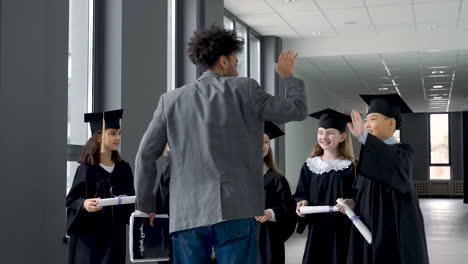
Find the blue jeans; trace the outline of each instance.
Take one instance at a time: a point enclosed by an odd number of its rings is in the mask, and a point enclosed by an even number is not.
[[[182,263],[198,264],[211,263],[211,259],[212,247],[214,247],[217,263],[224,264],[228,263],[237,264],[255,264],[257,261],[257,250],[256,223],[253,217],[244,219],[225,221],[211,226],[201,227],[181,231],[173,233],[173,263],[177,264]]]

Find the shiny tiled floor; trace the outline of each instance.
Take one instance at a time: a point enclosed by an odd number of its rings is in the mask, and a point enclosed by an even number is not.
[[[420,199],[420,205],[425,219],[426,235],[431,264],[461,264],[468,263],[468,204],[463,204],[463,201],[459,199]],[[306,239],[306,233],[300,235],[296,234],[286,242],[286,263],[291,264],[301,263]]]

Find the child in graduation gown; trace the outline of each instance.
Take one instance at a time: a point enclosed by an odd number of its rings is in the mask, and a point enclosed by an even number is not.
[[[130,215],[134,210],[134,205],[120,205],[105,207],[98,206],[98,200],[104,198],[112,198],[122,195],[135,195],[132,172],[128,163],[122,160],[118,151],[120,140],[120,120],[122,116],[123,110],[117,110],[101,113],[93,113],[85,114],[85,122],[90,122],[91,126],[92,136],[83,148],[72,186],[66,198],[67,218],[67,233],[70,237],[69,246],[69,264],[113,264],[126,263],[126,228]]]
[[[362,143],[358,168],[359,175],[356,181],[357,195],[354,200],[346,199],[345,201],[355,212],[372,233],[372,244],[368,244],[356,228],[352,229],[348,263],[353,264],[410,264],[425,264],[429,263],[427,251],[423,217],[419,205],[418,198],[412,185],[412,172],[414,152],[410,145],[398,142],[393,136],[395,130],[400,128],[401,120],[401,113],[408,113],[412,111],[398,94],[387,94],[383,95],[360,95],[369,106],[365,126],[358,111],[353,110],[350,131]]]
[[[285,264],[285,248],[284,243],[293,234],[296,224],[296,217],[294,211],[295,207],[294,202],[287,179],[280,174],[273,159],[273,154],[270,148],[270,140],[278,137],[284,135],[283,131],[272,122],[266,121],[264,127],[264,141],[263,145],[264,167],[265,208],[264,215],[256,217],[257,225],[257,230],[259,250],[259,259],[258,263],[267,264]]]
[[[351,226],[351,222],[346,216],[336,212],[313,214],[305,216],[299,212],[301,206],[335,206],[337,198],[345,196],[352,195],[353,191],[352,187],[355,176],[354,158],[347,138],[346,129],[347,122],[351,121],[350,117],[330,109],[326,109],[309,115],[320,120],[317,137],[317,144],[303,166],[301,172],[295,195],[295,200],[297,204],[297,214],[302,217],[298,226],[298,232],[302,233],[306,226],[308,226],[308,235],[303,258],[303,263],[332,264],[346,263]]]

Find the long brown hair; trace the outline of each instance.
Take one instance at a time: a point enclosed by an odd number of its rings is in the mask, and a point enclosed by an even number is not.
[[[93,134],[93,135],[87,142],[83,148],[81,152],[80,157],[78,161],[79,163],[83,163],[91,165],[96,165],[100,164],[100,157],[101,149],[100,145],[102,145],[98,142],[98,138],[101,133],[100,131],[97,132]],[[121,156],[118,151],[112,151],[111,158],[114,163],[118,163],[122,160]]]
[[[349,134],[348,134],[346,139],[344,141],[340,142],[337,148],[338,156],[341,158],[354,161],[355,160],[354,155],[352,144],[352,140]],[[321,146],[317,143],[309,155],[310,158],[321,156],[325,153]],[[340,135],[345,133],[339,132],[341,134]]]
[[[278,173],[280,173],[280,171],[273,159],[273,154],[271,149],[270,147],[267,154],[264,158],[264,162],[267,166],[270,169]]]

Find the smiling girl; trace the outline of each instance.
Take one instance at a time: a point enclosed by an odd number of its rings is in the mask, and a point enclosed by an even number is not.
[[[129,163],[123,161],[118,151],[121,137],[120,122],[123,113],[123,109],[101,113],[93,113],[85,114],[85,122],[89,122],[91,126],[92,136],[83,148],[72,186],[66,198],[67,218],[67,233],[70,237],[69,250],[69,263],[88,263],[111,264],[125,263],[126,241],[126,227],[131,213],[134,209],[133,205],[123,205],[104,207],[100,207],[98,203],[100,198],[111,198],[123,195],[134,195],[133,176]]]
[[[332,213],[317,214],[304,216],[300,213],[299,208],[303,206],[321,206],[325,205],[334,206],[337,198],[352,194],[352,186],[355,176],[354,158],[347,138],[346,129],[347,122],[351,122],[351,117],[330,109],[326,109],[309,115],[320,120],[317,135],[317,143],[302,168],[294,199],[297,203],[296,212],[301,218],[297,230],[301,234],[307,225],[309,232],[302,263],[346,263],[351,223],[344,214]]]

